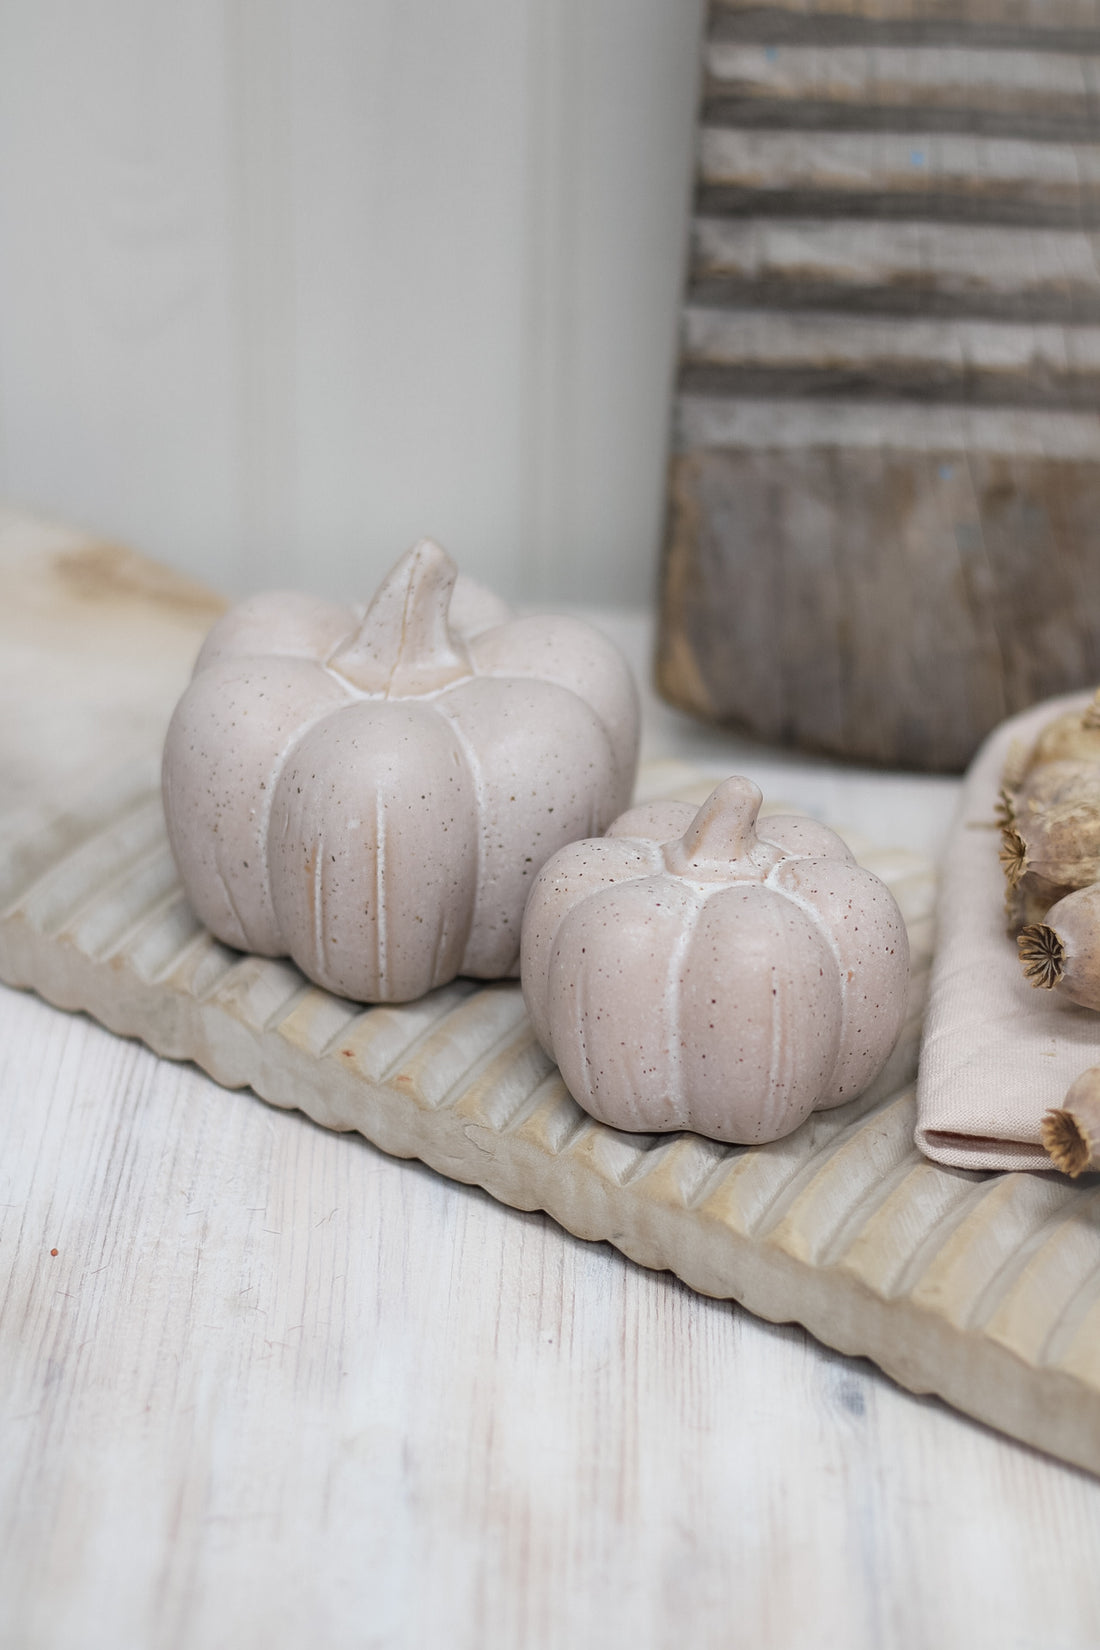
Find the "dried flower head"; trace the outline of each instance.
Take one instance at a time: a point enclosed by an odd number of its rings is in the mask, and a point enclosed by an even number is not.
[[[1092,1143],[1073,1114],[1066,1109],[1056,1108],[1045,1113],[1040,1126],[1041,1143],[1050,1156],[1056,1169],[1075,1179],[1089,1167],[1093,1152]]]
[[[1002,844],[998,855],[1010,889],[1017,887],[1025,870],[1027,850],[1023,839],[1014,824],[1007,823],[1002,826]]]
[[[1043,923],[1034,923],[1024,927],[1017,939],[1018,951],[1026,978],[1037,988],[1052,989],[1061,981],[1065,967],[1065,951],[1061,940],[1053,928]]]
[[[1085,1071],[1071,1084],[1060,1107],[1047,1112],[1040,1125],[1041,1142],[1057,1168],[1074,1179],[1086,1170],[1100,1168],[1100,1068],[1092,1067]]]

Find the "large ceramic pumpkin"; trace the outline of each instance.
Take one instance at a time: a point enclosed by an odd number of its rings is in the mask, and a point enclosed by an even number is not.
[[[164,753],[163,788],[169,836],[188,897],[201,920],[225,943],[263,955],[289,955],[311,979],[337,993],[372,1002],[410,1000],[462,973],[488,979],[517,972],[522,911],[533,877],[562,844],[604,829],[630,798],[636,759],[638,703],[629,668],[610,642],[579,620],[544,616],[513,619],[496,597],[457,577],[453,562],[438,546],[424,540],[401,558],[364,615],[303,595],[273,593],[241,603],[214,626],[171,722]]]
[[[679,803],[641,805],[615,822],[604,839],[573,843],[550,859],[535,882],[523,924],[522,983],[535,1030],[578,1102],[596,1118],[620,1129],[651,1131],[690,1129],[726,1142],[755,1143],[782,1137],[816,1109],[839,1105],[865,1089],[885,1061],[897,1037],[908,995],[908,941],[901,913],[885,884],[859,866],[836,833],[810,819],[776,816],[756,824],[761,792],[747,779],[730,778],[698,809]]]

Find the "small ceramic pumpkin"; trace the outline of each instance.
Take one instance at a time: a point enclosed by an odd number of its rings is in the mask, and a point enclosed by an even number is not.
[[[522,911],[532,880],[544,861],[564,843],[604,829],[630,798],[636,761],[638,706],[630,669],[609,640],[578,620],[546,616],[513,618],[495,597],[457,576],[454,564],[441,548],[424,540],[401,558],[364,615],[303,595],[276,592],[242,602],[213,627],[170,725],[163,759],[163,792],[170,840],[188,897],[200,919],[225,943],[267,955],[290,955],[308,977],[336,993],[369,1002],[410,1000],[462,973],[488,979],[517,973]]]
[[[815,1109],[839,1105],[860,1093],[880,1070],[896,1040],[908,997],[908,939],[901,914],[887,886],[859,865],[833,831],[804,817],[770,817],[756,825],[761,793],[749,780],[735,777],[720,785],[699,811],[684,803],[643,804],[616,821],[604,839],[571,844],[552,857],[536,880],[523,922],[522,989],[537,1034],[577,1101],[596,1118],[619,1129],[655,1132],[687,1128],[725,1142],[758,1144],[793,1131]]]

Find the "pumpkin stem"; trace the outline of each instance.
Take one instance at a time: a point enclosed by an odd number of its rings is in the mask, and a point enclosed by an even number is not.
[[[354,635],[327,659],[328,666],[361,690],[393,697],[427,694],[472,673],[464,644],[450,629],[448,613],[457,570],[450,556],[431,540],[423,539],[404,554],[381,585]]]
[[[720,784],[701,807],[681,839],[666,845],[664,853],[668,870],[696,880],[729,879],[731,875],[766,876],[779,856],[774,846],[760,841],[754,829],[763,795],[753,781],[741,776],[733,776]]]

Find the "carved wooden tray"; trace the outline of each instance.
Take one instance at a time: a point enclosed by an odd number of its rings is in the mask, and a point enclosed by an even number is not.
[[[233,953],[201,930],[187,907],[169,854],[154,775],[145,768],[119,777],[81,810],[44,820],[32,837],[0,850],[0,978],[144,1041],[161,1055],[195,1061],[226,1087],[250,1086],[273,1105],[301,1109],[323,1126],[360,1132],[388,1153],[416,1158],[519,1209],[543,1209],[581,1238],[607,1240],[644,1266],[671,1269],[695,1290],[736,1300],[770,1321],[798,1321],[834,1349],[869,1357],[913,1392],[934,1392],[966,1412],[1068,1460],[1100,1472],[1100,1195],[1049,1175],[984,1175],[930,1164],[913,1148],[915,1067],[931,940],[933,877],[923,860],[848,836],[860,859],[890,883],[907,918],[914,960],[911,1010],[894,1056],[872,1091],[848,1107],[814,1116],[794,1136],[761,1148],[726,1147],[689,1135],[629,1137],[587,1119],[534,1041],[517,985],[458,982],[411,1006],[363,1009],[308,985],[292,965]]]

